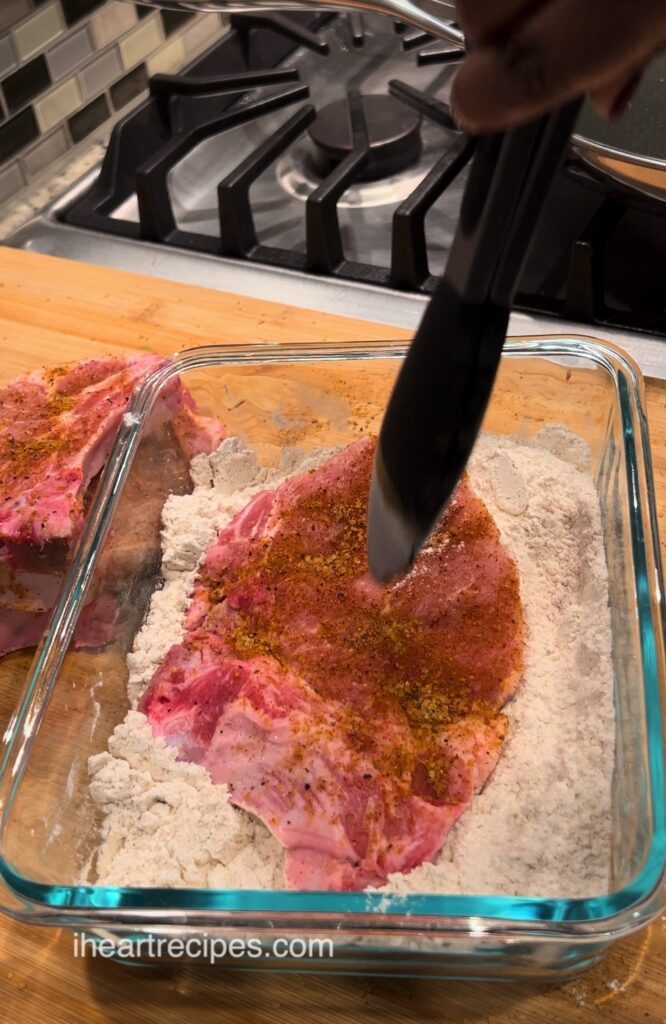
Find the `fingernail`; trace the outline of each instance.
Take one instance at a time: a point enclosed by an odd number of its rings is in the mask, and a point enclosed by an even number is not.
[[[466,127],[464,123],[464,119],[460,116],[458,107],[457,84],[457,80],[460,69],[456,69],[452,80],[449,98],[449,109],[452,119],[458,130],[465,131]]]
[[[456,127],[460,131],[468,131],[469,129],[465,122],[463,117],[460,116],[457,105],[453,101],[453,97],[451,97],[449,106],[451,117]]]
[[[631,77],[616,96],[613,102],[608,116],[612,120],[618,119],[624,112],[626,108],[636,91],[642,79],[642,69]]]
[[[464,113],[461,114],[455,89],[452,89],[449,100],[449,112],[457,130],[463,132],[469,133],[473,131],[472,127],[465,117]]]

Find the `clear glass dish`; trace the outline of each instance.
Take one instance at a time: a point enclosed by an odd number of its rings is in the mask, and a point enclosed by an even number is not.
[[[113,940],[147,936],[253,938],[266,945],[278,936],[331,937],[334,943],[334,958],[260,959],[244,966],[493,978],[566,978],[598,960],[613,942],[645,924],[663,909],[666,842],[664,775],[664,665],[661,573],[647,429],[640,376],[633,363],[610,347],[582,338],[508,343],[485,426],[493,432],[529,436],[548,423],[561,423],[587,441],[602,512],[612,611],[616,748],[613,796],[612,891],[608,896],[574,900],[493,896],[127,888],[79,884],[100,823],[88,793],[87,758],[100,750],[127,709],[125,658],[159,578],[158,525],[162,499],[185,479],[164,430],[157,442],[149,420],[160,396],[178,374],[203,409],[252,441],[264,461],[275,460],[283,444],[340,444],[376,428],[405,346],[379,343],[207,348],[185,352],[147,381],[133,399],[91,509],[88,524],[18,708],[6,732],[0,779],[0,868],[3,910],[22,920],[63,925]],[[85,600],[112,583],[121,612],[114,642],[99,650],[75,650],[71,638]]]

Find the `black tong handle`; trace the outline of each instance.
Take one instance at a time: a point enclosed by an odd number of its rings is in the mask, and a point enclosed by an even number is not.
[[[582,100],[576,99],[537,120],[497,135],[482,136],[478,140],[444,277],[463,301],[478,304],[490,299],[494,306],[510,308],[518,279],[543,203],[572,131]]]
[[[370,569],[376,580],[386,581],[407,569],[455,489],[477,438],[492,390],[505,339],[513,296],[548,191],[564,153],[580,104],[578,99],[536,121],[501,134],[478,139],[444,276],[435,288],[395,384],[380,431],[369,501],[368,554]]]

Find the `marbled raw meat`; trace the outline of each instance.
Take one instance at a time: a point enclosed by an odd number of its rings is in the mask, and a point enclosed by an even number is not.
[[[74,545],[81,531],[93,489],[91,483],[106,461],[131,394],[146,376],[169,363],[166,358],[155,355],[98,358],[35,371],[16,379],[0,389],[0,617],[0,654],[37,643],[50,616]],[[198,414],[192,395],[177,377],[163,389],[151,418],[150,428],[153,432],[169,420],[175,443],[189,461],[196,453],[212,451],[226,434],[223,424]],[[97,602],[90,604],[81,628],[84,638],[109,636],[111,618]],[[93,610],[100,612],[99,629],[93,629]],[[142,521],[142,510],[137,508],[137,521]]]
[[[98,598],[94,598],[82,609],[72,637],[72,643],[75,648],[99,647],[111,642],[114,636],[118,613],[118,605],[113,595],[105,594]],[[0,657],[24,648],[36,646],[40,641],[51,619],[52,609],[41,612],[26,612],[19,609],[3,608],[0,612]]]
[[[354,889],[382,882],[390,872],[408,870],[437,854],[452,826],[494,769],[507,728],[500,709],[514,691],[522,670],[523,634],[517,571],[485,506],[463,480],[429,545],[406,578],[383,589],[371,581],[365,564],[365,517],[374,442],[365,439],[350,446],[319,467],[255,497],[221,533],[206,555],[189,609],[184,641],[172,647],[141,703],[155,734],[178,746],[183,757],[205,765],[214,781],[228,784],[233,802],[259,816],[287,850],[286,883],[293,888]]]
[[[0,540],[17,556],[19,547],[32,546],[38,553],[48,544],[59,544],[62,551],[66,551],[79,532],[84,516],[84,503],[87,487],[106,461],[127,402],[138,383],[166,362],[161,356],[144,355],[129,358],[109,357],[38,370],[12,381],[0,390]],[[176,413],[182,402],[172,388],[166,399]]]

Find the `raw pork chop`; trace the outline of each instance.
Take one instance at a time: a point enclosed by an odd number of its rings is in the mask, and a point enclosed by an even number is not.
[[[112,595],[107,594],[99,598],[93,599],[83,608],[73,635],[73,645],[78,648],[103,646],[113,640],[119,607]],[[23,648],[37,646],[51,619],[52,611],[27,613],[11,608],[2,608],[0,612],[0,656]]]
[[[128,358],[108,357],[36,371],[12,382],[0,390],[0,421],[3,427],[0,437],[0,542],[12,547],[28,544],[42,550],[45,544],[61,541],[65,547],[75,537],[83,521],[85,489],[105,463],[129,398],[139,382],[168,361],[153,354]],[[167,388],[160,401],[174,414],[192,406],[194,402],[177,380],[175,385]],[[183,433],[187,435],[187,423],[185,419]]]
[[[461,484],[430,544],[405,579],[384,589],[373,583],[366,571],[365,518],[374,443],[363,439],[339,453],[321,467],[257,496],[221,533],[204,560],[187,618],[185,640],[172,648],[142,701],[155,734],[178,746],[183,757],[204,764],[215,782],[228,783],[234,803],[258,815],[287,850],[286,883],[293,888],[355,889],[383,882],[389,873],[408,870],[438,853],[449,830],[494,769],[507,726],[500,708],[515,690],[522,668],[522,617],[516,566],[502,547],[493,519],[465,481]]]
[[[0,631],[0,655],[38,642],[55,602],[72,547],[81,530],[92,492],[91,482],[106,461],[129,398],[142,379],[169,362],[161,356],[148,355],[127,358],[113,357],[90,360],[33,372],[0,388],[0,609],[4,609]],[[197,414],[193,398],[177,378],[165,388],[150,426],[157,432],[168,418],[173,440],[188,461],[199,452],[212,450],[226,433],[220,423]],[[114,620],[108,600],[88,607],[78,634],[86,644],[94,638],[109,635]],[[143,531],[145,517],[137,506],[135,518]],[[95,608],[99,614],[99,627],[94,626]]]

